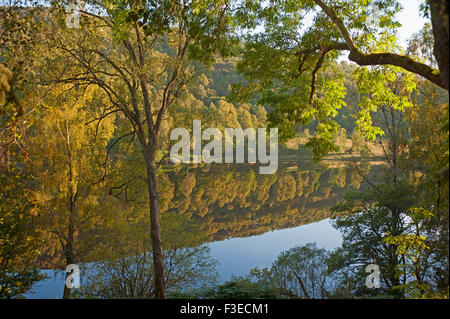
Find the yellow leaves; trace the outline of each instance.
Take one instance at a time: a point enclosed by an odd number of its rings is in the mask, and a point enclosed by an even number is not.
[[[437,69],[433,69],[432,73],[435,75],[439,75],[440,73],[441,72]]]
[[[2,64],[0,62],[0,102],[4,100],[5,96],[5,94],[11,90],[11,87],[9,81],[11,80],[12,76],[12,72]]]
[[[5,288],[4,289],[4,290],[6,293],[7,294],[12,290],[8,287],[7,287]],[[3,291],[3,287],[1,285],[0,287],[0,293],[4,292]]]
[[[37,208],[33,207],[34,208],[31,208],[29,212],[31,216],[38,216],[39,212]]]
[[[396,250],[397,255],[405,256],[405,257],[409,258],[413,261],[417,261],[420,257],[422,251],[431,248],[425,244],[427,240],[425,236],[408,234],[404,234],[396,236],[392,236],[387,231],[386,236],[383,240],[385,243],[397,246],[397,252]]]
[[[410,215],[414,222],[418,223],[421,221],[431,219],[434,215],[432,212],[421,207],[411,207],[409,210],[411,214]]]

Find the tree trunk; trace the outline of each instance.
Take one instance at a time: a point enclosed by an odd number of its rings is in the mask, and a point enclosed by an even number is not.
[[[148,152],[151,153],[146,156],[147,179],[150,207],[150,228],[153,259],[154,271],[154,278],[155,298],[160,299],[165,299],[165,289],[164,270],[163,255],[161,234],[159,218],[159,211],[160,213],[159,203],[157,177],[157,170],[154,159],[154,152]]]
[[[67,283],[67,279],[70,274],[71,273],[66,272],[65,275],[64,284],[63,299],[71,299],[71,291],[72,289],[68,287],[67,286],[66,281]],[[73,264],[73,260],[69,260],[69,258],[66,258],[66,267],[71,264]]]
[[[70,146],[69,131],[66,121],[66,143],[68,154],[68,164],[69,168],[68,185],[68,211],[69,215],[67,229],[67,240],[64,249],[66,260],[66,270],[68,265],[74,264],[75,260],[74,253],[74,231],[75,229],[74,224],[76,197],[74,190],[74,182],[71,150]],[[71,288],[67,287],[67,279],[70,274],[66,271],[64,286],[63,299],[71,299]]]
[[[74,264],[74,253],[73,249],[74,241],[74,234],[73,219],[73,215],[71,211],[71,215],[69,219],[68,232],[68,238],[65,249],[66,261],[66,270],[68,265],[73,264]],[[67,279],[70,274],[66,271],[64,283],[64,286],[63,299],[70,299],[71,297],[71,288],[67,287]]]
[[[439,69],[439,73],[433,68],[425,64],[418,62],[407,56],[399,54],[387,53],[377,53],[365,54],[355,45],[349,32],[344,24],[335,11],[321,0],[314,0],[334,23],[336,25],[345,41],[348,50],[350,50],[349,59],[361,66],[376,65],[391,65],[398,66],[411,72],[422,76],[444,89],[449,90],[448,74],[449,70],[449,57],[448,53],[449,37],[448,12],[448,7],[447,0],[429,0],[434,39],[435,43],[434,48],[434,54],[438,62]],[[339,49],[342,50],[341,44],[338,44]]]
[[[430,6],[432,27],[433,28],[434,46],[434,55],[438,64],[442,81],[445,87],[448,91],[449,85],[449,20],[448,5],[447,0],[430,0],[429,2]]]

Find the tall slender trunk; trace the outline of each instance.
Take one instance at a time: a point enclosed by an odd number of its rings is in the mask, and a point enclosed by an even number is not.
[[[67,149],[68,170],[68,195],[67,193],[68,201],[68,211],[69,215],[67,229],[67,237],[64,249],[64,251],[66,262],[66,270],[68,265],[75,263],[74,251],[75,215],[76,198],[74,186],[74,175],[72,161],[72,157],[70,141],[70,132],[68,124],[66,119],[65,124],[66,132],[65,141]],[[71,299],[71,288],[67,287],[67,279],[70,274],[66,271],[65,275],[64,286],[63,299]]]
[[[65,251],[66,257],[66,267],[69,265],[74,263],[73,246],[73,228],[69,223],[69,238],[66,247],[66,253]],[[65,275],[64,286],[63,299],[70,299],[71,297],[71,290],[73,290],[66,285],[67,279],[70,274],[66,271]]]
[[[398,190],[397,189],[398,179],[398,164],[397,166],[398,160],[398,149],[397,130],[394,110],[391,106],[390,111],[392,123],[391,143],[392,145],[392,163],[393,177],[393,181],[394,191]]]
[[[447,0],[428,0],[430,7],[434,41],[434,47],[433,51],[437,62],[444,87],[448,90],[449,88],[449,49],[448,51],[449,43],[449,5]]]
[[[155,158],[154,151],[145,152],[144,150],[147,172],[147,180],[150,208],[150,231],[152,248],[154,272],[154,279],[155,299],[165,299],[164,263],[161,234],[159,216],[160,209],[159,206],[158,187],[157,178],[157,169],[154,158]]]

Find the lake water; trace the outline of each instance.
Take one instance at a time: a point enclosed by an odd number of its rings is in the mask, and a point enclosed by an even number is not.
[[[351,167],[341,163],[329,167],[323,164],[302,163],[295,165],[282,165],[274,175],[259,175],[257,166],[208,166],[195,168],[183,167],[176,171],[168,171],[160,177],[161,217],[163,244],[175,247],[206,245],[210,248],[210,253],[218,262],[217,270],[222,282],[228,280],[233,275],[246,275],[252,268],[269,266],[280,253],[296,246],[312,242],[321,248],[333,249],[341,245],[341,234],[331,226],[331,207],[341,201],[346,191],[360,187],[363,179]],[[136,190],[134,202],[122,203],[120,192],[114,195],[118,199],[111,208],[111,216],[103,213],[100,226],[86,230],[81,229],[77,238],[77,246],[81,252],[80,265],[105,259],[111,254],[132,255],[135,248],[148,239],[148,208],[135,205],[141,195]],[[42,259],[42,271],[50,277],[34,285],[32,293],[27,294],[26,298],[61,298],[64,284],[63,271],[54,270],[64,266],[61,250],[48,248],[47,258]]]

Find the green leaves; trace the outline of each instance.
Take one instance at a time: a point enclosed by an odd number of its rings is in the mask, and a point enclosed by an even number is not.
[[[317,1],[302,1],[286,0],[268,4],[257,4],[253,1],[243,1],[242,5],[249,11],[246,20],[242,13],[237,13],[237,20],[244,29],[254,28],[244,36],[245,46],[242,50],[242,60],[237,64],[247,83],[233,87],[232,96],[236,98],[248,99],[252,97],[258,98],[258,102],[273,109],[269,116],[269,121],[272,126],[280,126],[282,138],[295,135],[297,125],[304,125],[310,122],[317,124],[326,123],[323,127],[316,126],[316,137],[307,144],[312,147],[315,157],[318,158],[336,149],[332,142],[332,133],[337,131],[331,123],[343,105],[346,94],[342,76],[335,66],[339,56],[338,51],[351,49],[348,42],[329,14],[317,9]],[[397,0],[359,0],[357,1],[326,1],[329,8],[343,23],[360,55],[382,52],[402,52],[397,43],[396,31],[400,24],[395,18],[401,7]],[[382,106],[387,106],[403,111],[412,105],[408,97],[415,89],[415,82],[412,75],[400,68],[382,65],[357,68],[353,76],[358,86],[360,99],[357,114],[356,125],[366,138],[372,141],[385,133],[372,123],[372,115]]]
[[[372,113],[377,112],[378,108],[382,106],[390,107],[395,110],[405,111],[406,108],[412,107],[412,103],[407,96],[415,89],[416,85],[413,76],[409,73],[397,67],[387,66],[377,66],[379,67],[363,68],[364,67],[357,68],[353,74],[358,85],[361,95],[358,105],[358,109],[356,125],[366,139],[374,141],[379,136],[385,135],[380,127],[373,126]]]
[[[335,152],[339,151],[339,147],[333,143],[333,142],[326,138],[322,137],[311,137],[310,140],[304,145],[311,149],[313,154],[313,160],[318,161],[331,152]]]

